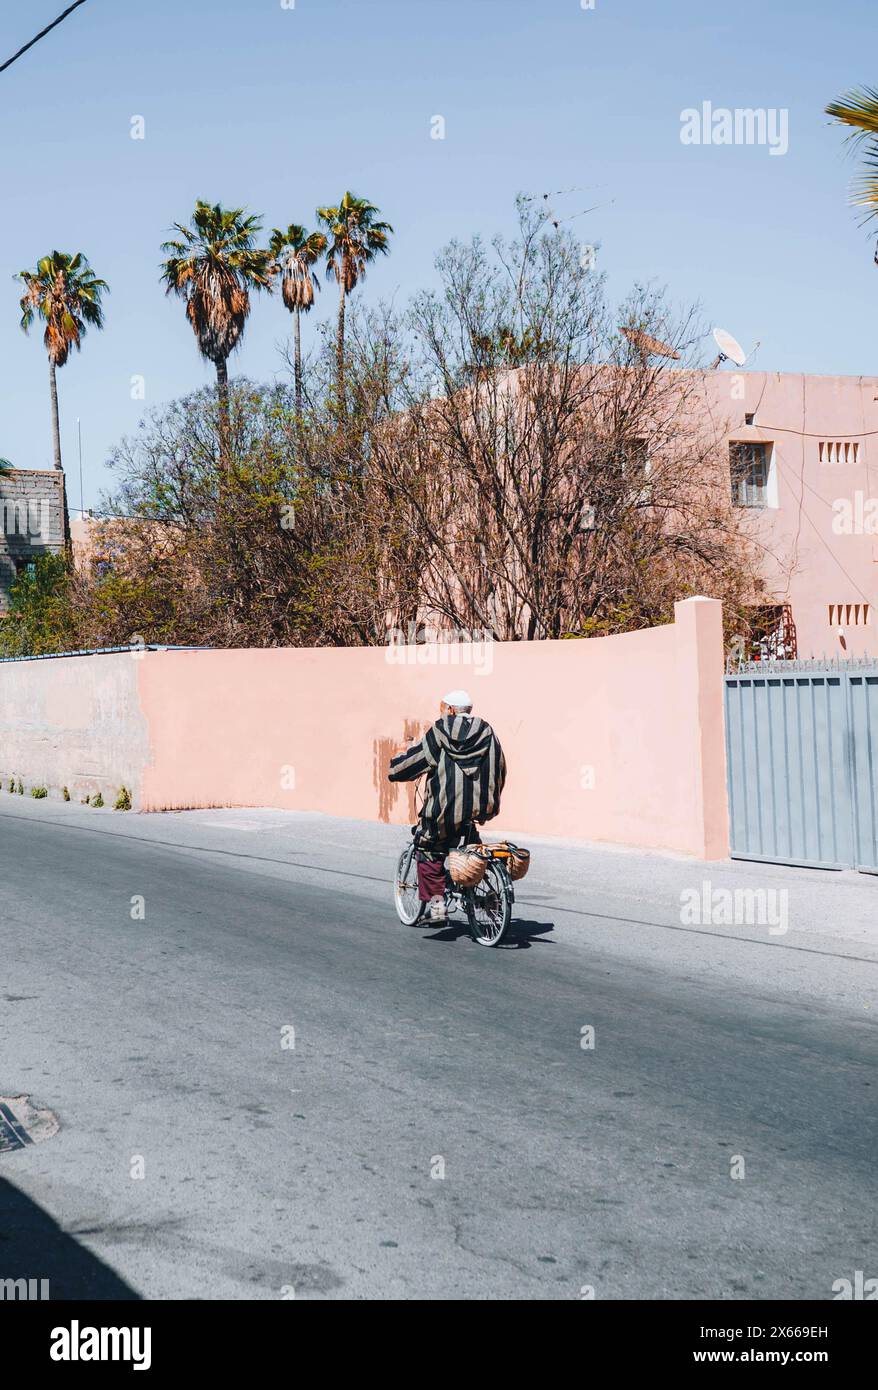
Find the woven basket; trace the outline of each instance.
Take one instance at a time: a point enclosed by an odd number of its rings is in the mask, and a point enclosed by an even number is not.
[[[448,870],[454,883],[461,887],[472,888],[478,885],[484,877],[487,869],[487,860],[475,849],[464,848],[451,850],[447,859]]]
[[[509,844],[510,855],[508,866],[510,877],[514,882],[524,878],[528,872],[530,865],[530,850]]]
[[[511,881],[517,881],[525,877],[530,867],[530,851],[509,842],[500,842],[486,847],[493,857],[498,858],[505,862]]]

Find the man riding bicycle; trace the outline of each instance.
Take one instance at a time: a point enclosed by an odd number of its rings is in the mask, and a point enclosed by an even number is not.
[[[428,905],[432,921],[446,920],[444,861],[450,850],[462,843],[476,843],[480,839],[475,827],[497,816],[506,776],[506,761],[499,741],[488,723],[472,713],[472,699],[465,690],[448,692],[440,703],[440,716],[419,742],[392,757],[388,776],[391,782],[415,781],[427,773],[426,798],[420,813],[417,857],[419,898]]]

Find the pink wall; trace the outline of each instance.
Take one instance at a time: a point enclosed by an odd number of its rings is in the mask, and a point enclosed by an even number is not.
[[[149,652],[137,664],[141,706],[150,734],[151,753],[138,790],[143,809],[231,805],[283,807],[404,824],[413,819],[412,789],[387,783],[385,773],[393,749],[418,735],[437,714],[439,697],[450,687],[465,685],[502,740],[511,769],[501,817],[495,827],[721,857],[728,852],[723,721],[721,607],[714,600],[694,599],[676,605],[676,624],[631,634],[589,640],[502,644],[458,650],[471,664],[439,664],[454,648],[293,649]]]
[[[878,604],[878,378],[814,376],[736,370],[727,364],[722,370],[703,374],[705,405],[711,419],[729,439],[761,441],[772,445],[774,506],[747,514],[754,533],[764,547],[766,573],[776,599],[790,602],[797,629],[799,656],[878,655],[878,614],[871,610]],[[827,449],[820,450],[821,443],[848,443],[847,462],[829,462]],[[829,606],[842,604],[845,620],[843,642],[829,616]],[[862,623],[864,604],[870,604],[870,621]],[[849,509],[852,530],[845,532],[845,508]],[[860,606],[860,624],[854,622],[856,605]],[[752,426],[745,423],[747,413],[755,416]]]

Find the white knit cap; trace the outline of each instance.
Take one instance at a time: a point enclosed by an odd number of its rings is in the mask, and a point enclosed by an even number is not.
[[[472,698],[469,693],[462,689],[457,689],[444,694],[443,701],[445,704],[454,708],[471,708],[473,703]]]

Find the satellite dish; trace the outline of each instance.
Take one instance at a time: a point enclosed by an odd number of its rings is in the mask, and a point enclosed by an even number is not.
[[[667,357],[676,360],[680,360],[680,353],[671,346],[652,337],[639,329],[622,326],[619,331],[632,343],[643,358],[651,355]]]
[[[719,350],[719,354],[712,364],[711,370],[715,369],[724,361],[731,360],[738,366],[743,366],[751,354],[747,354],[735,338],[724,329],[717,327],[712,330],[714,339]]]

